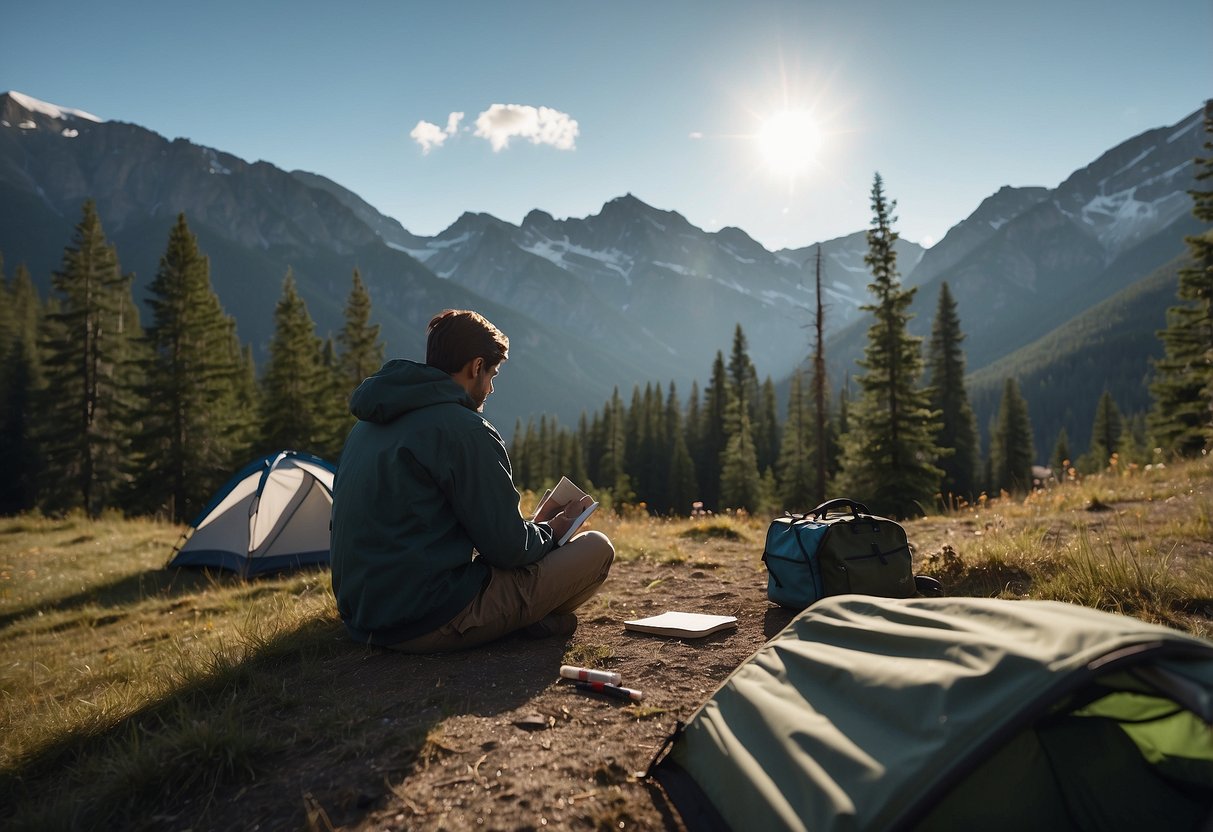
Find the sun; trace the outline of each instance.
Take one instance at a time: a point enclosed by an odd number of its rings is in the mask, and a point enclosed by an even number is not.
[[[820,128],[812,113],[802,110],[784,110],[773,115],[765,120],[757,135],[758,146],[762,156],[773,173],[783,176],[794,177],[805,172],[816,162],[822,139]]]

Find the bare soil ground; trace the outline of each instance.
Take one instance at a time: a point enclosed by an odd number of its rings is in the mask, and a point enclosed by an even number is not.
[[[219,804],[206,807],[205,815],[214,828],[297,828],[302,821],[312,828],[397,829],[658,829],[682,827],[658,791],[640,777],[678,720],[686,720],[726,676],[791,619],[793,613],[767,604],[759,534],[738,539],[683,540],[686,561],[663,562],[646,556],[618,562],[600,594],[583,608],[577,633],[570,640],[513,637],[473,651],[421,657],[353,647],[329,660],[322,682],[326,689],[322,698],[361,702],[365,711],[353,731],[373,735],[355,755],[320,747],[307,759],[283,760],[271,775],[247,786],[226,812]],[[623,620],[675,609],[736,615],[739,628],[696,640],[669,639],[624,631]],[[635,705],[580,692],[557,674],[564,662],[619,671],[624,685],[644,691],[645,699]]]

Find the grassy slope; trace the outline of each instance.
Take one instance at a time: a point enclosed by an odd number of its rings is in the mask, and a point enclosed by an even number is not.
[[[397,766],[424,765],[452,714],[428,706],[404,741],[381,730],[380,716],[336,684],[316,685],[325,663],[362,650],[344,640],[324,571],[250,582],[160,569],[180,530],[172,526],[139,520],[23,517],[0,520],[0,795],[12,828],[208,826],[208,817],[255,782],[274,775],[276,759],[305,759],[330,771],[349,761],[387,759]],[[942,577],[953,594],[1054,598],[1132,614],[1207,636],[1213,633],[1213,463],[1206,460],[1065,484],[1023,500],[995,500],[915,522],[908,527],[919,570]],[[603,516],[598,525],[618,543],[618,572],[698,558],[726,556],[713,538],[739,528],[743,540],[761,540],[763,520],[669,521]],[[317,826],[308,798],[296,791],[282,797],[282,806]],[[755,549],[753,604],[766,607]]]

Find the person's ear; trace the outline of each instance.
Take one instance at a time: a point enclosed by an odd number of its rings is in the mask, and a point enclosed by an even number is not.
[[[485,368],[485,362],[483,357],[476,357],[472,363],[472,377],[479,377]]]

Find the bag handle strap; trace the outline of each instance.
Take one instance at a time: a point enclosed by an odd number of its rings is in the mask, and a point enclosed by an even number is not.
[[[864,504],[845,498],[836,498],[824,502],[809,512],[808,516],[824,518],[831,512],[841,513],[847,510],[856,517],[862,514],[868,515],[872,514]]]

